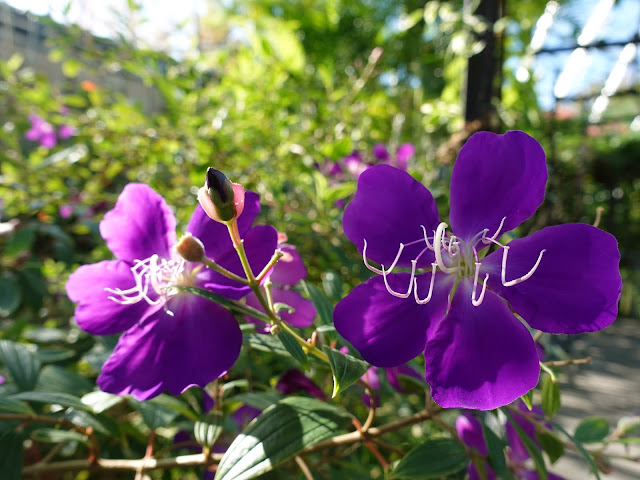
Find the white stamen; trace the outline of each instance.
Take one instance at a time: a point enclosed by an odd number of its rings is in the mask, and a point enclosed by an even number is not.
[[[422,224],[421,227],[423,231],[424,240],[428,249],[433,251],[434,250],[434,246],[430,244],[425,227]]]
[[[476,262],[475,266],[474,285],[472,295],[472,304],[477,307],[482,304],[485,295],[487,283],[488,277],[489,279],[489,274],[485,274],[485,278],[480,296],[477,300],[475,297],[476,295],[479,272],[481,264]]]
[[[381,269],[378,269],[369,264],[366,255],[367,242],[365,238],[363,249],[363,261],[366,267],[371,271],[377,274],[389,274],[394,269],[396,265],[399,260],[405,245],[401,243],[397,254],[393,262],[389,268],[385,273],[384,270],[384,265],[381,265]]]
[[[506,287],[513,286],[522,282],[530,278],[538,267],[541,261],[542,257],[546,250],[542,249],[535,264],[529,272],[523,276],[516,279],[510,281],[506,281],[506,265],[508,252],[510,247],[508,246],[503,246],[503,252],[502,267],[501,276],[502,284]]]
[[[444,239],[445,231],[448,225],[444,222],[441,222],[437,228],[434,241],[434,251],[438,267],[445,273],[451,274],[456,272],[460,270],[460,267],[447,267],[444,263],[442,256],[442,244]]]
[[[503,227],[504,223],[506,219],[506,215],[505,217],[503,217],[495,233],[492,237],[486,238],[485,235],[488,230],[488,229],[485,230],[483,234],[482,239],[483,243],[487,244],[491,243],[497,239]]]
[[[387,291],[392,295],[399,298],[408,298],[411,293],[411,290],[413,286],[414,282],[415,273],[417,261],[412,260],[412,268],[410,280],[408,289],[406,293],[399,293],[392,290],[388,283],[387,278],[387,272],[385,272],[383,268],[382,273],[384,281]]]
[[[419,299],[418,294],[417,282],[417,278],[413,278],[414,294],[414,298],[417,304],[422,305],[427,303],[431,300],[433,291],[435,276],[437,266],[438,267],[437,263],[432,263],[432,273],[430,283],[429,291],[427,297],[423,299]]]

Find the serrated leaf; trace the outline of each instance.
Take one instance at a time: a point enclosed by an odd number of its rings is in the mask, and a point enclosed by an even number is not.
[[[201,445],[208,447],[212,447],[215,443],[221,433],[224,420],[224,415],[219,411],[212,411],[201,417],[194,425],[194,435],[197,442]]]
[[[560,458],[564,455],[565,451],[565,447],[563,442],[555,435],[551,433],[547,432],[540,432],[536,434],[539,442],[543,449],[547,454],[552,464],[556,462]]]
[[[0,360],[5,366],[20,390],[32,390],[35,386],[37,382],[41,366],[36,349],[19,343],[6,340],[0,340]]]
[[[347,427],[351,424],[351,416],[346,412],[324,402],[311,398],[291,396],[284,399],[266,410],[235,439],[220,462],[216,475],[216,480],[243,480],[250,479],[269,471],[279,464],[294,456],[306,448],[345,432]]]
[[[48,443],[57,443],[69,441],[75,441],[87,444],[89,439],[84,435],[78,432],[71,430],[66,430],[50,428],[40,428],[35,430],[31,434],[31,438],[36,441]]]
[[[283,343],[277,338],[271,335],[257,334],[249,334],[247,335],[243,335],[243,343],[257,350],[271,353],[282,356],[289,356],[289,352],[284,347]]]
[[[132,399],[128,399],[134,409],[136,409],[141,415],[145,424],[152,430],[162,427],[166,427],[178,417],[179,413],[175,410],[169,407],[148,401],[139,401]]]
[[[281,328],[278,333],[278,337],[286,349],[291,355],[295,359],[300,363],[301,367],[305,370],[309,370],[309,361],[307,356],[301,346],[291,334]]]
[[[516,421],[511,413],[507,408],[503,408],[502,410],[508,418],[511,424],[522,443],[532,459],[540,480],[547,480],[548,474],[544,459],[539,448],[524,430]]]
[[[327,353],[332,371],[334,383],[332,398],[344,390],[360,378],[368,369],[370,365],[364,361],[325,346],[323,348],[326,354]]]
[[[206,298],[236,313],[249,316],[270,324],[272,322],[267,315],[263,312],[247,305],[235,301],[214,293],[208,290],[196,287],[186,286],[175,286],[176,289],[195,294],[204,298]]]
[[[100,391],[94,391],[84,395],[81,399],[82,403],[90,407],[92,411],[99,414],[122,402],[124,399],[123,397]]]
[[[552,418],[558,411],[561,405],[561,399],[559,386],[550,375],[546,375],[543,381],[542,388],[542,407],[545,414],[548,418]]]
[[[4,272],[0,277],[0,316],[7,316],[14,312],[20,305],[22,301],[22,292],[19,284],[14,275],[8,272]]]
[[[463,446],[455,440],[448,438],[431,438],[411,450],[399,463],[390,475],[389,479],[408,479],[423,480],[441,477],[460,471],[467,466],[470,460]]]
[[[500,478],[504,480],[508,480],[512,478],[511,472],[507,469],[504,451],[507,443],[482,422],[481,425],[483,434],[488,452],[489,462],[495,474]]]
[[[0,396],[0,412],[20,413],[21,414],[35,415],[35,413],[30,407],[30,406],[18,400],[3,396]]]
[[[0,470],[3,480],[20,480],[23,464],[23,439],[22,435],[14,431],[10,431],[0,435]]]
[[[579,443],[598,443],[603,441],[609,433],[610,427],[607,420],[601,417],[590,417],[582,420],[576,429],[573,436]]]
[[[550,422],[553,428],[563,433],[576,447],[580,453],[590,466],[592,472],[597,480],[601,480],[599,475],[598,468],[589,452],[585,449],[581,442],[576,439],[571,435],[559,424],[555,422]]]
[[[27,391],[29,392],[23,392],[9,396],[13,399],[24,400],[30,402],[49,404],[54,404],[66,407],[76,408],[82,410],[88,410],[87,406],[83,404],[79,398],[69,394],[58,392]]]

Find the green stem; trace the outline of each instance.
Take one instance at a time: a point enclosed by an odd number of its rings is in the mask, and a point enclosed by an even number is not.
[[[202,257],[204,258],[200,261],[209,268],[233,280],[241,283],[245,285],[249,285],[248,280],[233,273],[224,268],[217,264],[212,260],[206,257]]]

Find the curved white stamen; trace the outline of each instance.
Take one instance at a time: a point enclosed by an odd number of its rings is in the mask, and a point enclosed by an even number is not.
[[[460,250],[460,246],[459,248],[460,243],[457,240],[457,238],[454,234],[449,240],[447,249],[448,247],[449,256],[452,258],[456,257],[459,254]]]
[[[392,290],[387,281],[387,276],[388,272],[385,272],[383,268],[382,272],[384,281],[387,291],[392,295],[399,298],[408,298],[411,293],[412,287],[413,287],[416,267],[416,261],[412,259],[412,268],[411,275],[409,283],[409,287],[406,293],[399,293]]]
[[[444,263],[442,256],[442,249],[445,232],[445,230],[448,226],[445,222],[441,222],[438,227],[436,231],[434,242],[434,251],[437,265],[443,272],[448,274],[457,272],[461,268],[457,267],[447,267]]]
[[[503,227],[504,223],[506,219],[506,215],[505,217],[503,217],[494,235],[488,238],[485,237],[487,229],[483,232],[485,232],[482,237],[482,242],[486,244],[488,244],[496,240],[497,240],[498,237]]]
[[[381,265],[381,269],[376,268],[369,264],[366,256],[367,242],[364,238],[363,255],[363,261],[366,267],[371,271],[375,273],[380,275],[385,274],[384,269],[384,265]],[[396,265],[399,260],[405,245],[401,243],[397,254],[393,262],[389,268],[386,272],[386,274],[390,273],[394,269]]]
[[[437,266],[438,267],[437,263],[432,263],[432,273],[430,283],[429,291],[427,296],[423,299],[419,299],[418,295],[417,282],[417,278],[413,278],[414,294],[414,298],[417,304],[423,305],[427,303],[431,300],[433,291],[435,276]]]
[[[546,250],[547,249],[542,249],[535,264],[529,272],[523,276],[516,279],[510,281],[506,281],[506,265],[509,246],[503,246],[503,254],[502,265],[501,278],[502,284],[506,287],[513,286],[522,282],[530,278],[538,267],[541,261],[542,257]]]
[[[485,274],[485,278],[480,296],[477,300],[475,297],[476,295],[479,272],[481,264],[476,262],[475,266],[474,285],[472,293],[472,304],[477,307],[482,304],[485,295],[487,283],[489,277],[489,273]]]
[[[427,234],[426,229],[423,225],[420,225],[423,231],[424,240],[428,249],[433,251],[434,250],[434,246],[429,242]]]

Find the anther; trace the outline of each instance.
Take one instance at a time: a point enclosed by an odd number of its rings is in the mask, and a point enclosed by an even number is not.
[[[388,283],[387,278],[387,271],[386,273],[383,267],[382,273],[385,285],[388,292],[392,295],[399,298],[407,298],[411,294],[412,286],[413,288],[416,266],[417,262],[414,260],[412,260],[412,267],[411,276],[409,282],[409,287],[406,293],[399,293],[392,290]]]
[[[538,267],[541,261],[542,257],[546,250],[542,249],[535,264],[529,272],[523,276],[516,279],[510,281],[506,281],[506,266],[508,253],[510,246],[503,246],[503,254],[502,265],[501,278],[502,284],[506,287],[513,286],[522,282],[530,278],[534,273]]]
[[[437,228],[435,235],[434,244],[434,251],[436,259],[437,266],[445,273],[451,274],[456,272],[460,270],[460,267],[447,267],[444,263],[441,250],[442,250],[445,231],[448,225],[444,222],[441,222]]]
[[[430,283],[429,291],[427,296],[423,299],[419,299],[418,294],[417,282],[417,278],[413,278],[414,294],[414,298],[417,304],[423,305],[427,303],[431,300],[433,291],[436,269],[438,267],[437,263],[432,263],[432,273]]]
[[[472,295],[472,304],[477,307],[482,304],[485,295],[487,283],[488,277],[489,279],[489,274],[485,274],[485,278],[480,296],[477,300],[475,297],[476,295],[479,272],[481,264],[476,262],[475,266],[474,285]]]

